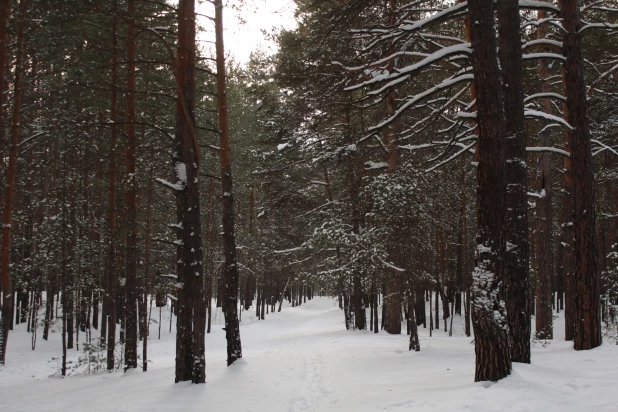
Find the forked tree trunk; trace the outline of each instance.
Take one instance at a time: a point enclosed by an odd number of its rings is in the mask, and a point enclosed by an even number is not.
[[[511,355],[514,362],[530,363],[530,315],[527,310],[528,306],[529,245],[528,206],[527,200],[528,184],[528,172],[526,164],[526,139],[524,127],[524,108],[522,54],[518,0],[503,0],[498,3],[498,13],[500,62],[502,70],[504,104],[506,123],[505,171],[506,187],[504,203],[509,206],[504,210],[504,227],[506,242],[508,243],[503,260],[504,280],[506,284],[506,299],[507,319],[510,335]]]
[[[570,132],[574,206],[573,219],[574,241],[574,270],[572,288],[572,299],[567,302],[567,307],[572,303],[574,311],[574,349],[579,350],[591,349],[601,345],[600,283],[598,267],[598,250],[596,228],[596,204],[590,129],[587,106],[587,101],[582,50],[582,38],[580,30],[583,25],[579,15],[579,7],[576,0],[560,0],[564,31],[563,36],[563,55],[567,58],[564,65],[565,95],[567,99],[568,121],[573,128]]]
[[[478,182],[478,231],[475,267],[473,275],[472,319],[475,335],[476,368],[475,381],[496,381],[509,375],[511,370],[511,360],[509,350],[508,326],[504,304],[505,296],[503,272],[501,262],[505,247],[505,240],[503,235],[506,129],[499,71],[496,52],[496,40],[493,17],[494,4],[492,0],[472,0],[468,2],[469,10],[471,44],[474,51],[471,58],[475,80],[477,119],[479,132],[477,178]]]

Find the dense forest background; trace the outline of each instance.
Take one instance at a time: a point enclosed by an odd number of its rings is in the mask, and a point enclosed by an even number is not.
[[[618,338],[616,314],[618,287],[617,85],[618,7],[615,2],[548,2],[499,0],[495,20],[492,2],[324,0],[296,0],[298,29],[274,34],[280,50],[271,56],[257,50],[245,66],[227,58],[219,28],[222,3],[215,0],[212,15],[198,21],[212,25],[214,48],[195,46],[195,1],[105,0],[0,0],[0,142],[3,302],[2,362],[11,362],[10,328],[25,322],[34,339],[48,339],[50,326],[61,322],[64,354],[82,342],[107,348],[107,368],[137,368],[137,353],[127,353],[118,365],[117,340],[136,351],[137,340],[147,341],[150,307],[171,305],[179,317],[176,379],[203,382],[204,329],[210,333],[213,306],[224,308],[229,364],[241,357],[238,316],[251,309],[259,318],[280,309],[284,299],[298,306],[317,295],[338,297],[343,328],[410,335],[409,349],[420,350],[417,327],[448,330],[455,314],[465,318],[465,334],[477,336],[477,380],[497,380],[509,373],[511,361],[530,362],[530,338],[575,340],[575,349],[588,349]],[[566,336],[553,336],[553,313],[566,311]],[[142,358],[146,370],[147,347],[144,343]]]

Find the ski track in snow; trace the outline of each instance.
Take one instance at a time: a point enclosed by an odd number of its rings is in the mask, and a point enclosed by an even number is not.
[[[36,352],[31,350],[31,336],[20,323],[9,335],[8,364],[0,369],[0,396],[3,411],[15,412],[46,411],[193,411],[224,410],[232,412],[372,412],[376,411],[483,412],[521,411],[536,412],[618,412],[618,347],[608,344],[591,351],[573,351],[571,343],[558,339],[564,332],[562,313],[555,319],[554,340],[548,344],[536,343],[532,348],[532,365],[514,364],[512,376],[496,383],[474,383],[474,346],[471,338],[464,336],[462,318],[455,316],[453,337],[438,329],[430,339],[428,329],[419,328],[421,352],[407,352],[408,339],[406,335],[373,334],[369,331],[346,331],[342,313],[334,299],[318,298],[294,308],[284,305],[282,312],[269,313],[264,321],[256,319],[254,310],[243,312],[241,329],[243,359],[226,368],[225,336],[220,313],[213,314],[212,333],[206,336],[207,385],[174,384],[175,332],[169,333],[169,311],[163,310],[161,340],[157,339],[158,331],[158,311],[153,309],[149,346],[149,372],[133,371],[70,376],[64,379],[50,376],[58,373],[61,350],[59,324],[51,331],[49,341],[38,340]],[[74,349],[67,352],[73,366],[81,353]],[[93,330],[93,338],[100,334]]]
[[[322,364],[322,358],[316,347],[316,351],[307,352],[303,352],[303,367],[304,371],[302,384],[299,395],[293,399],[288,412],[298,412],[312,410],[321,410],[321,405],[325,402],[325,398],[329,393],[322,374],[323,365]]]

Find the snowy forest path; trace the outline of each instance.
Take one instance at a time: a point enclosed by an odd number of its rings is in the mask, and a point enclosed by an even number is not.
[[[323,368],[323,361],[319,350],[315,348],[316,350],[308,352],[302,352],[304,364],[304,375],[298,395],[292,401],[288,412],[298,412],[319,409],[319,406],[325,403],[328,395],[331,393],[327,386],[322,372]]]
[[[187,411],[222,410],[241,412],[285,411],[304,412],[445,411],[541,411],[548,412],[614,411],[618,401],[618,347],[609,344],[585,353],[573,351],[571,343],[555,340],[546,345],[534,345],[532,365],[515,364],[513,374],[499,383],[488,385],[473,383],[474,349],[471,338],[463,336],[463,323],[458,316],[453,321],[453,337],[437,329],[430,338],[428,329],[420,328],[421,352],[408,352],[408,336],[345,329],[343,313],[333,298],[317,298],[297,307],[286,307],[280,312],[270,313],[265,320],[258,320],[251,311],[243,312],[241,328],[243,358],[230,367],[226,367],[226,341],[219,314],[214,318],[212,333],[206,336],[206,385],[174,384],[175,324],[169,334],[169,312],[164,312],[161,339],[157,339],[159,325],[153,322],[148,346],[150,362],[148,372],[80,374],[84,367],[72,369],[73,375],[63,379],[49,377],[56,373],[61,346],[58,325],[54,326],[49,341],[38,340],[36,352],[31,350],[30,339],[24,324],[16,325],[7,354],[9,363],[0,369],[0,395],[3,410],[14,412],[39,410],[52,411]],[[83,352],[72,350],[69,354],[71,366],[76,366]]]

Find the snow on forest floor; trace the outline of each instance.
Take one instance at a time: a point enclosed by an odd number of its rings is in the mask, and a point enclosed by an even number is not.
[[[430,339],[428,329],[420,328],[421,352],[408,352],[408,336],[345,330],[342,313],[331,298],[316,298],[299,307],[286,307],[279,313],[269,314],[264,321],[256,321],[254,311],[243,312],[241,332],[244,359],[226,368],[225,334],[221,329],[220,311],[215,318],[212,331],[206,338],[207,385],[174,384],[175,334],[169,332],[169,313],[164,310],[161,337],[157,340],[158,324],[152,321],[149,343],[149,372],[135,371],[72,376],[62,379],[49,375],[57,375],[61,353],[61,336],[59,332],[52,333],[48,342],[38,339],[36,351],[31,351],[31,335],[26,333],[23,323],[10,333],[6,367],[0,367],[0,402],[3,411],[226,411],[234,412],[327,411],[551,411],[618,411],[618,347],[606,344],[592,351],[574,352],[571,343],[558,340],[534,344],[532,365],[514,364],[513,375],[497,383],[474,383],[474,346],[471,338],[464,337],[462,320],[456,316],[453,337],[442,331],[435,331]],[[563,337],[562,316],[556,319],[555,337]],[[70,359],[76,361],[81,352],[70,350]],[[152,319],[158,319],[158,309],[153,309]]]

